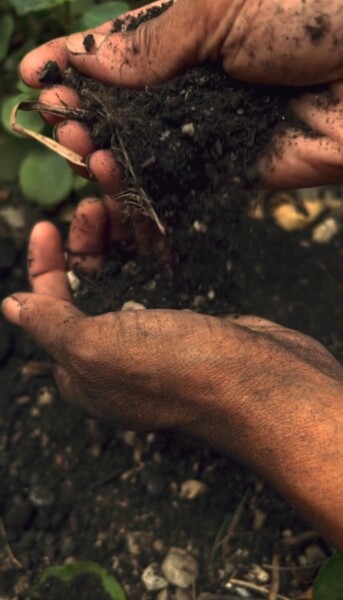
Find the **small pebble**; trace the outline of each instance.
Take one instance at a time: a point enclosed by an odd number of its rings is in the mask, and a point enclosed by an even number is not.
[[[194,137],[195,129],[194,124],[192,123],[185,123],[181,128],[181,133],[186,136],[190,137]]]
[[[250,570],[248,575],[247,578],[248,578],[252,581],[261,584],[265,584],[270,581],[269,580],[270,578],[269,573],[256,564],[254,564]]]
[[[73,292],[77,292],[79,290],[81,283],[80,279],[79,279],[75,273],[72,270],[67,272],[67,277],[70,288]]]
[[[133,301],[128,301],[124,303],[121,309],[123,311],[127,311],[140,310],[145,309],[145,306],[143,304]]]
[[[188,500],[193,500],[200,496],[204,495],[207,491],[207,486],[203,482],[193,479],[191,479],[186,481],[181,484],[180,493],[180,497],[184,498]]]
[[[37,403],[39,407],[47,406],[51,405],[54,401],[55,397],[54,393],[50,387],[46,386],[43,386],[38,392],[37,399]]]
[[[168,582],[160,573],[159,566],[155,563],[153,563],[144,570],[142,574],[141,579],[144,585],[147,590],[152,592],[162,590],[168,586]]]
[[[51,490],[43,484],[37,484],[32,486],[29,495],[29,499],[36,508],[39,508],[51,506],[55,502],[55,497]]]
[[[317,243],[324,244],[330,242],[340,230],[339,224],[337,222],[333,217],[328,217],[313,229],[312,236],[312,240]]]
[[[192,555],[182,548],[172,547],[169,551],[162,564],[162,571],[168,581],[177,587],[183,588],[187,588],[193,585],[198,575],[198,564]]]

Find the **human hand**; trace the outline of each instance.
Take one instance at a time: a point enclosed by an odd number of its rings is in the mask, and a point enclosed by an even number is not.
[[[339,2],[326,3],[322,0],[313,0],[303,3],[299,0],[288,0],[287,5],[271,0],[265,0],[261,3],[223,0],[179,0],[158,18],[142,24],[133,32],[111,33],[114,25],[111,21],[94,30],[55,40],[28,54],[22,62],[20,70],[23,81],[34,87],[43,87],[40,77],[48,60],[56,61],[61,71],[71,64],[85,74],[108,84],[141,87],[169,78],[187,68],[205,60],[221,60],[225,69],[235,77],[252,82],[299,85],[336,81],[342,76],[343,66],[340,56],[339,38],[343,17]],[[342,85],[334,84],[331,89],[337,103],[326,109],[316,95],[303,96],[293,107],[303,120],[324,136],[319,139],[309,138],[290,130],[279,142],[279,151],[270,165],[270,160],[262,157],[259,166],[265,187],[304,187],[341,181],[343,161],[342,138]],[[120,172],[110,151],[97,151],[89,134],[83,124],[68,120],[55,129],[57,140],[86,159],[90,170],[108,193],[116,194],[120,186]],[[79,100],[75,92],[60,85],[41,91],[40,102],[52,105],[78,106]],[[83,43],[85,36],[90,33],[94,35],[94,46],[87,53]],[[45,117],[56,122],[56,117]],[[178,44],[174,42],[178,32]]]
[[[317,342],[301,334],[256,317],[219,319],[186,311],[152,310],[113,313],[90,318],[73,306],[66,275],[66,264],[58,232],[50,223],[40,223],[32,232],[29,251],[29,271],[33,294],[17,294],[3,303],[3,312],[9,320],[25,329],[51,355],[57,383],[62,395],[94,417],[133,429],[172,428],[199,438],[231,454],[262,474],[300,511],[339,547],[343,549],[342,495],[343,467],[342,421],[343,371],[330,354]],[[89,200],[81,205],[70,234],[69,246],[72,251],[72,263],[87,257],[84,267],[92,269],[101,263],[110,217],[106,205]]]

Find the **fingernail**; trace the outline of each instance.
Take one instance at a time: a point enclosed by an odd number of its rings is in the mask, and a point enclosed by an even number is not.
[[[98,33],[90,34],[85,35],[81,33],[77,33],[68,37],[66,41],[67,49],[70,53],[75,55],[80,54],[93,54],[99,47],[102,43],[107,35]]]
[[[90,163],[92,156],[92,154],[90,154],[86,157],[85,161],[86,167],[88,171],[90,179],[92,180],[96,180],[96,178],[93,173],[90,167]]]
[[[2,301],[1,310],[6,319],[15,325],[19,325],[20,319],[20,312],[21,306],[17,299],[14,296],[6,298]]]

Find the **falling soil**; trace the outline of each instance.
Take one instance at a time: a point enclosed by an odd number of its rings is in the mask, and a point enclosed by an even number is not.
[[[3,527],[1,534],[0,598],[28,600],[32,586],[46,566],[79,560],[94,560],[120,580],[130,600],[149,600],[154,596],[145,589],[140,577],[150,563],[161,564],[171,546],[188,549],[200,565],[195,592],[244,597],[226,585],[230,576],[259,585],[269,585],[274,552],[281,556],[280,593],[294,598],[310,586],[319,567],[331,550],[261,479],[230,459],[199,443],[168,433],[133,434],[94,422],[61,401],[43,355],[27,337],[1,319],[0,354],[0,505]],[[233,311],[254,313],[315,337],[343,363],[343,310],[342,293],[343,233],[338,234],[329,244],[315,245],[308,230],[289,234],[277,227],[271,219],[253,220],[245,212],[259,185],[255,162],[264,150],[273,159],[281,150],[274,137],[289,125],[306,130],[288,109],[288,97],[294,91],[242,85],[212,66],[203,66],[160,86],[143,91],[106,88],[68,71],[66,78],[80,91],[93,133],[101,147],[112,147],[123,168],[127,207],[150,200],[165,230],[171,253],[172,276],[152,259],[139,257],[127,251],[111,256],[101,275],[91,278],[80,274],[82,285],[75,300],[90,315],[120,308],[127,299],[143,302],[146,307],[190,308],[210,313]],[[2,235],[0,259],[0,297],[27,288],[25,270],[26,248],[7,229]],[[47,600],[88,598],[78,586],[86,585],[95,598],[103,599],[96,580],[79,580],[68,586],[53,578],[35,597]],[[214,540],[224,521],[228,524],[244,498],[241,515],[233,534],[213,553]],[[206,492],[191,500],[182,493],[183,484],[192,479],[204,484]],[[169,586],[168,600],[175,599],[174,590]],[[47,215],[34,215],[31,223]],[[86,42],[91,52],[92,38]]]

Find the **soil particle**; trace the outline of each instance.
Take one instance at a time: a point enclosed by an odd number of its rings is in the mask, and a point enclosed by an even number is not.
[[[173,5],[173,0],[165,3],[158,7],[153,7],[147,11],[143,11],[134,17],[130,16],[116,19],[113,24],[112,32],[130,31],[135,30],[138,26],[147,21],[159,16],[169,8]]]
[[[40,75],[39,80],[42,84],[49,85],[58,84],[62,82],[62,75],[59,68],[57,61],[48,61],[43,68]]]
[[[325,14],[320,14],[322,15],[317,15],[314,19],[313,23],[304,25],[304,29],[305,33],[308,36],[312,43],[316,45],[320,43],[326,35],[330,32],[331,28],[331,21],[329,15]]]
[[[84,45],[86,52],[90,52],[94,46],[95,42],[95,40],[93,34],[89,34],[87,35],[86,35],[83,41],[83,45]]]

